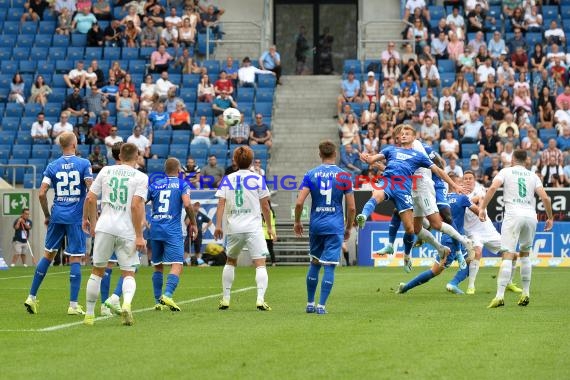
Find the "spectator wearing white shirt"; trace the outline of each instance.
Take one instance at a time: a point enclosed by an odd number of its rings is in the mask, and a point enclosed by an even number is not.
[[[544,31],[544,37],[548,45],[556,44],[561,45],[559,44],[565,45],[565,36],[564,32],[562,28],[558,27],[556,20],[552,20],[550,24],[550,28]]]
[[[450,91],[447,87],[442,89],[442,95],[439,100],[438,109],[438,111],[443,112],[445,104],[447,101],[450,103],[452,112],[453,111],[454,113],[456,109],[456,100],[455,96],[450,95]]]
[[[476,80],[480,87],[481,86],[486,82],[487,82],[488,76],[496,77],[496,72],[494,68],[492,66],[492,60],[489,56],[487,59],[486,57],[484,64],[478,67],[476,73]]]
[[[463,171],[461,167],[457,165],[457,162],[455,158],[451,158],[449,159],[449,163],[445,168],[444,170],[449,176],[451,172],[452,173],[457,177],[462,178],[463,176]]]
[[[68,74],[64,74],[64,80],[68,87],[72,88],[76,87],[81,88],[85,86],[85,78],[86,72],[84,68],[84,61],[78,61],[75,68],[71,70]]]
[[[37,120],[32,124],[31,129],[31,136],[35,143],[50,143],[50,133],[52,129],[52,126],[50,122],[45,120],[45,113],[41,112],[37,114]]]
[[[504,39],[502,39],[500,31],[495,31],[492,38],[488,44],[487,49],[490,55],[494,60],[498,60],[502,54],[506,54],[506,45]]]
[[[425,0],[407,0],[405,6],[404,20],[408,20],[410,16],[414,14],[416,8],[420,8],[424,17],[429,20],[429,12],[427,8]]]
[[[251,61],[249,57],[245,57],[242,61],[242,67],[238,71],[238,80],[241,87],[254,87],[255,83],[255,74],[271,74],[276,75],[273,71],[259,69],[251,65]]]
[[[421,127],[420,133],[421,139],[425,141],[428,139],[432,141],[439,141],[440,137],[440,129],[438,125],[433,123],[432,117],[427,114],[424,118],[424,122]]]
[[[550,46],[550,50],[547,54],[547,59],[549,66],[553,64],[554,64],[555,59],[557,58],[561,60],[565,60],[566,58],[564,51],[560,51],[558,44],[553,44]]]
[[[210,140],[211,128],[207,121],[206,116],[201,116],[199,124],[194,124],[192,128],[193,133],[194,137],[191,143],[191,145],[203,144],[209,146],[210,146]]]
[[[160,45],[170,46],[178,49],[179,41],[179,34],[177,29],[172,22],[166,22],[166,27],[161,31],[160,38]]]
[[[449,25],[452,21],[457,28],[462,28],[465,26],[465,22],[463,17],[459,12],[459,8],[456,4],[454,7],[453,5],[452,14],[451,12],[448,16],[447,14],[446,23]]]
[[[440,83],[440,77],[439,72],[437,68],[433,63],[431,59],[427,59],[424,65],[422,65],[420,69],[421,79],[424,87],[439,87]]]
[[[167,98],[169,89],[171,88],[177,88],[177,86],[171,82],[168,78],[168,72],[164,71],[163,71],[160,78],[156,81],[156,92],[161,99],[163,100]]]
[[[69,113],[67,112],[62,112],[60,118],[60,122],[54,124],[52,131],[52,136],[54,139],[54,143],[59,145],[59,138],[62,133],[67,132],[73,132],[73,126],[72,124],[68,122],[69,117]]]
[[[568,125],[570,125],[570,111],[569,107],[570,105],[568,101],[562,101],[562,108],[557,110],[554,115],[554,122],[557,129],[561,129],[561,127]]]
[[[112,155],[112,148],[116,143],[124,141],[122,137],[117,135],[117,128],[118,127],[114,126],[110,129],[110,133],[106,138],[105,136],[104,142],[107,148],[107,159],[110,160],[114,160],[113,156]]]
[[[176,7],[171,7],[169,16],[165,17],[165,24],[168,26],[169,23],[174,26],[177,27],[181,26],[182,22],[182,18],[177,15],[177,11]]]
[[[150,150],[151,144],[149,140],[145,136],[141,134],[141,128],[137,126],[133,130],[133,134],[127,138],[127,143],[132,143],[136,145],[139,151],[139,154],[137,162],[138,168],[141,169],[145,167],[145,158],[150,158]]]

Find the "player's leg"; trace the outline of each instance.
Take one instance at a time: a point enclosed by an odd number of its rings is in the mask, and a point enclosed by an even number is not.
[[[349,251],[348,247],[346,243],[347,242],[343,242],[342,247],[342,252],[346,265],[346,266],[350,266]]]
[[[480,264],[480,260],[482,256],[482,248],[481,244],[476,241],[474,243],[475,255],[474,259],[470,261],[469,266],[469,275],[468,288],[466,294],[471,295],[475,294],[475,283],[477,275],[479,270]]]
[[[152,248],[152,257],[151,262],[153,266],[152,282],[153,288],[153,292],[155,303],[155,310],[163,310],[162,304],[160,302],[160,298],[162,294],[162,290],[164,281],[163,276],[163,269],[164,247],[164,242],[159,240],[152,240],[150,244]]]
[[[71,224],[66,225],[67,246],[64,254],[68,256],[70,268],[70,301],[68,310],[68,314],[73,315],[84,315],[85,313],[82,308],[78,303],[78,299],[81,283],[81,263],[85,255],[86,249],[86,234],[81,230],[81,225]]]
[[[116,263],[116,256],[114,257],[112,256],[107,265],[105,269],[104,275],[101,282],[100,296],[101,302],[101,315],[111,315],[110,310],[104,305],[105,301],[109,298],[111,278],[112,276],[112,270]]]
[[[15,267],[15,266],[17,262],[19,256],[20,258],[20,251],[19,253],[20,246],[19,248],[18,242],[14,241],[12,243],[12,254],[11,267]]]
[[[397,209],[394,209],[393,212],[389,227],[389,240],[387,244],[381,249],[376,253],[380,255],[391,254],[395,253],[393,248],[397,233],[401,224],[401,221],[399,213]]]
[[[311,259],[306,278],[307,300],[306,313],[316,313],[315,295],[319,279],[319,273],[321,268],[321,264],[319,260],[323,252],[324,246],[324,240],[319,236],[311,233],[309,236],[310,241],[309,248],[309,255]]]
[[[449,248],[444,246],[439,243],[433,234],[423,227],[423,216],[418,216],[413,218],[412,222],[413,224],[413,232],[415,232],[419,239],[433,246],[438,252],[439,257],[443,260],[451,251]],[[412,218],[411,211],[410,213],[410,218]]]
[[[182,272],[184,259],[184,254],[183,247],[177,242],[165,241],[163,242],[164,252],[164,256],[163,263],[172,265],[170,271],[167,277],[164,294],[160,298],[160,303],[169,307],[171,311],[181,311],[180,307],[174,302],[173,297],[175,291],[179,283],[179,279]]]
[[[193,241],[194,247],[195,255],[198,267],[199,266],[206,264],[202,258],[201,252],[202,244],[202,238],[197,238]]]
[[[94,312],[96,303],[99,296],[102,280],[111,255],[112,253],[115,240],[114,236],[103,232],[99,232],[95,240],[93,250],[93,269],[86,286],[86,311],[84,320],[84,324],[89,325],[93,325],[94,321]]]
[[[532,267],[529,255],[529,253],[532,247],[535,235],[536,227],[537,223],[535,219],[525,218],[521,230],[519,245],[520,247],[520,260],[521,266],[520,270],[522,285],[522,294],[518,302],[518,306],[526,306],[529,304],[530,294],[530,287],[532,271]]]
[[[385,198],[385,192],[381,189],[377,189],[379,190],[374,190],[371,197],[364,206],[362,212],[356,218],[356,222],[359,228],[363,228],[367,219],[368,219],[373,212],[377,205],[382,202]]]
[[[219,304],[219,309],[224,310],[229,308],[232,287],[235,276],[235,268],[237,265],[237,259],[243,247],[245,246],[246,242],[243,234],[230,234],[226,236],[227,250],[227,256],[226,263],[223,269],[222,276],[222,282],[223,294],[222,299]]]
[[[497,277],[497,290],[496,295],[487,308],[494,308],[504,306],[504,294],[507,286],[510,281],[512,269],[512,262],[516,253],[516,245],[519,239],[520,231],[519,221],[514,218],[505,218],[502,228],[501,237],[501,246],[504,251],[502,254],[502,260],[500,266],[499,273]]]
[[[255,279],[257,287],[257,293],[256,306],[258,310],[265,311],[270,311],[271,307],[265,302],[265,294],[268,287],[268,276],[266,268],[266,258],[269,254],[263,232],[246,233],[246,244],[250,253],[253,263],[256,269]]]
[[[511,276],[509,283],[507,286],[506,290],[516,293],[522,293],[522,289],[515,284],[514,279],[516,272],[517,261],[519,258],[519,254],[516,254],[513,259],[512,263],[512,267]]]
[[[433,278],[439,275],[448,266],[447,261],[451,263],[454,259],[453,254],[449,254],[445,259],[447,264],[440,265],[436,257],[436,261],[431,268],[421,273],[407,283],[400,283],[396,292],[400,294],[405,293],[413,288],[428,282]]]
[[[323,265],[323,276],[321,280],[321,286],[319,302],[316,308],[316,314],[326,314],[326,304],[334,284],[334,271],[340,260],[339,253],[339,249],[342,245],[343,237],[342,235],[326,235],[320,237],[324,240],[323,249],[319,262]]]
[[[123,303],[121,306],[122,325],[132,325],[134,321],[131,309],[131,305],[136,291],[136,286],[135,275],[136,269],[140,264],[140,260],[138,255],[136,252],[136,247],[134,241],[128,240],[116,236],[116,245],[115,250],[123,279],[122,291],[123,295]]]
[[[59,224],[51,223],[48,226],[45,241],[45,249],[44,256],[41,258],[36,267],[29,294],[24,304],[27,310],[31,314],[38,314],[38,302],[36,298],[37,293],[58,250],[65,234],[65,227]]]

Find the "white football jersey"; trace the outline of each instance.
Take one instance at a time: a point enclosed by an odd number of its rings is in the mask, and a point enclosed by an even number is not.
[[[419,167],[414,173],[415,176],[419,176],[422,178],[416,181],[417,185],[416,191],[420,192],[430,188],[434,188],[434,183],[432,179],[432,171],[427,168]],[[412,149],[422,153],[426,156],[428,155],[425,149],[420,141],[416,139],[414,140],[412,145]]]
[[[262,231],[262,224],[260,199],[271,196],[264,181],[261,176],[246,169],[242,169],[223,178],[215,195],[216,197],[225,199],[224,220],[224,227],[226,234],[230,234]]]
[[[534,173],[519,165],[501,169],[493,181],[498,180],[503,184],[503,196],[505,207],[505,216],[515,217],[520,216],[537,218],[536,209],[535,193],[536,189],[543,186],[538,176]]]
[[[148,179],[147,175],[127,165],[105,166],[99,173],[89,190],[101,198],[101,214],[97,222],[95,232],[103,232],[129,240],[135,240],[135,232],[132,221],[131,205],[133,196],[139,196],[146,201],[147,197]]]
[[[472,212],[468,211],[469,212],[465,212],[464,221],[464,227],[466,231],[472,231],[479,227],[484,223],[479,220],[479,217]],[[481,200],[483,199],[486,193],[484,186],[479,183],[475,183],[475,187],[471,193],[467,195],[471,201],[477,197]],[[489,219],[485,222],[493,223]]]

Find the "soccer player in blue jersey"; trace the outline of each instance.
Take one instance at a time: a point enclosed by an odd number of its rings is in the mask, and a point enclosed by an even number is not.
[[[319,154],[323,163],[306,173],[296,202],[294,230],[297,236],[303,236],[303,226],[300,220],[305,200],[310,194],[312,200],[309,232],[310,238],[310,251],[311,263],[306,277],[307,295],[306,313],[326,314],[326,303],[334,283],[334,271],[340,260],[340,256],[343,240],[348,240],[356,212],[351,180],[346,181],[346,177],[350,175],[335,165],[336,159],[336,146],[331,140],[325,140],[319,144]],[[319,303],[315,306],[315,296],[321,266],[324,267]],[[343,196],[346,201],[347,210],[346,221],[343,215]]]
[[[65,236],[67,236],[67,245],[64,253],[69,256],[70,270],[70,301],[68,309],[68,315],[81,315],[85,314],[81,306],[77,303],[81,280],[81,260],[86,251],[86,237],[81,228],[81,216],[86,194],[93,180],[90,161],[75,156],[77,144],[76,136],[70,132],[61,133],[59,141],[62,151],[62,156],[48,165],[43,174],[43,178],[39,193],[39,200],[44,214],[47,227],[44,256],[39,262],[36,268],[29,295],[24,303],[28,312],[32,314],[38,314],[38,301],[36,297],[39,288]],[[54,188],[55,194],[51,211],[48,206],[47,193],[50,187]]]
[[[407,283],[400,283],[396,293],[405,293],[413,288],[429,281],[443,272],[445,268],[448,268],[458,256],[464,254],[460,251],[453,250],[455,244],[452,238],[444,233],[441,243],[451,249],[451,253],[443,260],[437,258],[431,269],[426,270]],[[470,210],[478,216],[479,210],[478,206],[472,204],[468,197],[462,194],[450,193],[448,196],[448,201],[451,207],[451,212],[453,220],[458,228],[459,233],[463,233],[463,223],[466,209]],[[446,285],[448,291],[458,294],[464,294],[453,282]],[[469,270],[465,267],[461,270],[465,271],[465,277]]]
[[[152,264],[154,268],[152,279],[155,300],[156,304],[155,309],[161,310],[160,305],[167,305],[171,311],[181,311],[180,307],[173,301],[173,295],[178,285],[184,262],[184,249],[181,222],[182,209],[184,208],[190,220],[192,238],[197,235],[196,220],[190,198],[190,185],[178,176],[181,170],[179,159],[174,158],[168,158],[163,166],[167,177],[160,179],[149,185],[148,201],[152,201],[152,212],[150,220],[150,236],[152,248]],[[167,279],[164,293],[162,293],[163,283],[163,265],[171,265]]]
[[[457,186],[443,170],[438,167],[424,154],[411,148],[417,131],[410,125],[402,125],[395,128],[395,133],[399,138],[401,147],[387,146],[378,154],[370,156],[366,154],[361,154],[361,159],[370,164],[383,159],[387,159],[387,165],[380,184],[381,188],[374,190],[371,198],[365,205],[361,213],[356,218],[359,227],[363,227],[366,220],[374,210],[377,204],[387,199],[393,200],[403,222],[405,231],[409,235],[414,234],[434,247],[442,259],[450,252],[449,248],[441,245],[429,231],[422,226],[423,217],[413,217],[414,201],[412,197],[412,190],[418,178],[414,174],[419,167],[427,168],[447,182],[452,190],[460,190]]]

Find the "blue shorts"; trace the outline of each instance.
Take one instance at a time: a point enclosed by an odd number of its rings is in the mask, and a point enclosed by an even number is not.
[[[447,268],[452,265],[453,262],[458,259],[458,254],[454,250],[453,245],[454,247],[454,243],[453,240],[445,235],[442,239],[441,244],[447,247],[451,250],[451,253],[448,255],[444,264],[444,267]],[[465,259],[466,257],[466,253],[463,247],[461,249],[461,254],[462,254]],[[439,265],[439,256],[436,256],[435,260]]]
[[[340,258],[340,253],[342,248],[342,244],[344,236],[339,234],[318,235],[314,234],[310,234],[310,251],[309,255],[313,258],[317,259],[321,264],[332,264],[336,265],[339,264]]]
[[[67,245],[65,249],[64,254],[71,256],[84,256],[86,251],[86,235],[83,231],[80,224],[69,224],[49,223],[47,230],[45,241],[45,250],[49,252],[55,252],[60,248],[64,236],[67,236]]]
[[[394,202],[395,206],[399,213],[404,211],[413,209],[413,200],[409,186],[404,186],[404,190],[399,185],[395,185],[393,189],[391,185],[387,185],[384,190],[386,196],[386,200],[391,200]]]
[[[435,189],[436,197],[436,204],[439,209],[439,206],[448,207],[450,207],[448,202],[447,195],[448,192],[446,188],[437,188]]]
[[[183,264],[184,260],[184,249],[183,244],[180,244],[180,242],[165,241],[159,240],[151,240],[150,243],[152,251],[152,257],[151,261],[153,265],[164,264],[172,264],[176,263]]]

